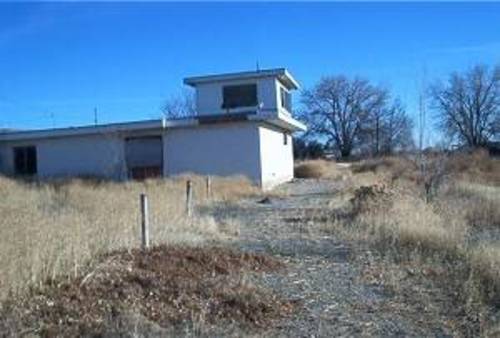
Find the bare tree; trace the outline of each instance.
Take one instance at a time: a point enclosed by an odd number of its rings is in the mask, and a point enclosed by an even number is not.
[[[173,95],[168,99],[166,100],[161,109],[164,116],[168,119],[174,119],[179,118],[190,117],[196,115],[195,96],[194,92],[187,89],[183,89],[180,93]]]
[[[325,140],[328,146],[332,146],[339,152],[342,157],[348,157],[351,153],[359,140],[362,125],[362,121],[385,105],[388,92],[383,88],[372,85],[366,80],[358,78],[350,79],[343,76],[323,77],[314,88],[304,91],[302,95],[302,103],[305,108],[301,117],[307,122],[312,133]]]
[[[413,122],[406,112],[401,102],[397,99],[385,112],[383,121],[381,135],[382,133],[381,152],[385,154],[391,154],[397,150],[407,150],[414,147],[414,142],[412,133],[413,131]]]
[[[497,137],[500,132],[500,66],[491,69],[483,65],[478,65],[463,73],[453,73],[446,84],[437,83],[430,88],[430,92],[439,125],[446,134],[462,143],[472,147],[484,146],[491,139]]]
[[[385,121],[388,110],[383,107],[379,107],[381,108],[374,110],[369,114],[366,117],[362,122],[362,127],[360,131],[359,142],[361,148],[361,152],[364,154],[374,156],[378,156],[381,152],[382,145],[383,141],[383,131],[385,127]]]
[[[367,154],[375,156],[391,154],[396,151],[406,150],[414,146],[412,133],[413,127],[413,123],[411,119],[407,114],[399,99],[395,99],[392,105],[385,104],[379,109],[375,110],[363,121],[360,136],[360,141],[361,153]]]

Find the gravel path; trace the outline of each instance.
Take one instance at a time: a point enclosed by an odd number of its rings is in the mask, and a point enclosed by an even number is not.
[[[265,333],[270,336],[318,337],[337,336],[448,336],[448,332],[441,328],[440,321],[425,315],[425,304],[411,304],[408,311],[405,304],[399,304],[399,308],[405,307],[405,311],[399,311],[394,293],[383,286],[368,282],[361,276],[373,257],[369,249],[355,246],[321,232],[311,230],[307,223],[311,218],[322,219],[328,218],[329,207],[347,183],[317,180],[297,180],[279,188],[287,192],[286,197],[271,197],[266,200],[246,200],[212,209],[212,214],[222,222],[228,219],[237,219],[241,226],[239,240],[234,243],[237,247],[254,252],[264,252],[278,256],[287,263],[287,271],[283,274],[267,274],[255,281],[263,283],[288,299],[298,300],[302,310]],[[409,310],[414,315],[408,317]]]

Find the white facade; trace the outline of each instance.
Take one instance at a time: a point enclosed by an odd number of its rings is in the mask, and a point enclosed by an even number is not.
[[[274,128],[264,127],[260,126],[259,129],[259,146],[261,170],[261,176],[260,183],[263,188],[271,188],[277,184],[289,181],[294,178],[294,164],[292,138],[288,131],[284,131]]]
[[[88,127],[33,131],[12,132],[0,134],[0,173],[14,175],[21,165],[15,163],[16,147],[30,147],[36,149],[36,177],[43,178],[78,176],[93,176],[121,180],[129,178],[142,178],[157,175],[169,176],[188,173],[223,176],[244,175],[265,189],[293,178],[293,166],[292,131],[306,129],[303,125],[293,119],[282,103],[281,90],[289,91],[298,87],[294,79],[283,69],[220,75],[185,79],[187,83],[197,90],[197,108],[199,116],[181,120],[156,120]],[[258,106],[222,109],[222,91],[225,86],[236,84],[256,84]],[[17,160],[23,162],[24,152]]]
[[[270,77],[266,78],[245,80],[230,80],[222,82],[210,83],[202,83],[196,87],[196,102],[197,110],[199,115],[209,115],[255,111],[258,113],[270,113],[280,111],[289,114],[287,110],[281,107],[280,102],[280,87],[288,91],[277,79]],[[239,108],[227,109],[222,108],[223,100],[221,86],[228,85],[239,85],[242,84],[257,84],[257,92],[258,104],[253,106]]]
[[[101,135],[95,135],[76,136],[60,138],[52,138],[14,141],[4,143],[5,150],[2,157],[4,165],[1,172],[11,175],[15,174],[13,151],[15,147],[30,146],[36,146],[37,158],[37,177],[42,178],[82,176],[93,176],[106,178],[119,179],[126,178],[126,170],[124,160],[124,150],[122,138],[115,134]]]
[[[292,138],[289,133],[257,123],[240,122],[221,125],[210,125],[193,128],[174,129],[166,132],[164,138],[164,158],[165,162],[164,171],[165,177],[190,172],[195,174],[225,176],[244,175],[265,189],[271,188],[277,184],[291,180],[293,176],[293,157]],[[287,142],[283,142],[286,136]]]
[[[196,91],[196,108],[199,115],[220,115],[245,112],[268,116],[272,115],[276,115],[280,113],[290,115],[291,113],[282,105],[281,98],[281,88],[288,93],[291,91],[298,88],[298,84],[285,69],[276,69],[251,72],[187,78],[184,82],[189,85],[195,87]],[[223,107],[223,88],[226,86],[245,85],[254,84],[257,88],[257,100],[256,105],[228,109]]]
[[[212,175],[223,176],[244,175],[260,185],[261,180],[260,171],[258,127],[256,123],[241,122],[237,123],[204,125],[193,128],[182,128],[167,130],[164,137],[164,176],[176,175],[188,172],[203,175]]]

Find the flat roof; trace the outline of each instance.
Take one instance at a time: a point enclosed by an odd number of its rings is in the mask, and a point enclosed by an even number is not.
[[[158,119],[96,125],[47,129],[20,130],[14,131],[0,132],[0,142],[53,138],[87,135],[91,135],[107,133],[120,132],[159,130],[168,128],[191,127],[211,123],[222,123],[234,121],[260,121],[270,123],[280,127],[294,131],[299,130],[305,130],[305,126],[291,117],[281,114],[272,117],[268,116],[261,116],[246,113],[248,114],[240,114],[197,116],[175,119]]]
[[[228,81],[234,80],[251,79],[269,77],[274,77],[281,81],[285,85],[290,89],[296,89],[301,88],[299,84],[287,70],[286,68],[276,68],[272,69],[267,69],[252,71],[248,71],[228,73],[208,75],[200,76],[188,77],[184,79],[184,84],[195,87],[196,85],[206,83]]]
[[[69,127],[46,129],[41,129],[21,130],[4,132],[0,133],[0,141],[30,140],[31,139],[48,138],[74,136],[108,133],[126,131],[135,131],[157,129],[195,124],[197,120],[193,119],[172,120],[158,119],[105,124],[81,126],[75,127]]]

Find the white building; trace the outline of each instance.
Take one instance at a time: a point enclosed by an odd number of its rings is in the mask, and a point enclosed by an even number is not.
[[[172,120],[152,120],[104,125],[41,130],[11,131],[0,132],[0,173],[8,175],[26,175],[44,178],[75,176],[95,176],[121,180],[131,178],[141,178],[155,176],[169,176],[184,173],[225,176],[232,175],[244,175],[263,188],[268,188],[293,178],[293,158],[291,134],[295,131],[305,130],[305,126],[291,117],[291,91],[298,89],[298,84],[284,68],[266,70],[185,78],[184,83],[195,88],[197,115],[192,117]]]

